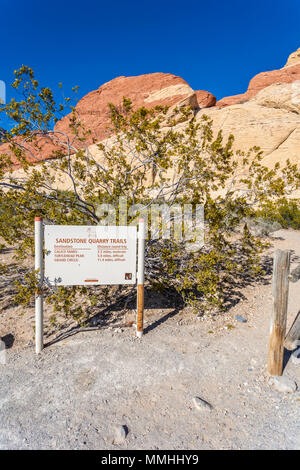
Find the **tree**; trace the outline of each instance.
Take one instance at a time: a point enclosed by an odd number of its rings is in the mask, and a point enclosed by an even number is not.
[[[205,206],[205,245],[191,245],[191,241],[179,236],[166,239],[164,220],[160,220],[146,245],[146,279],[150,288],[175,291],[182,302],[191,303],[200,311],[210,305],[224,308],[227,288],[234,280],[258,275],[261,271],[259,257],[264,245],[262,240],[252,235],[246,223],[239,231],[242,222],[268,201],[275,201],[299,187],[300,175],[297,167],[289,162],[282,169],[277,163],[272,170],[262,165],[262,152],[255,146],[247,152],[233,151],[233,134],[225,142],[221,131],[213,135],[212,122],[206,115],[198,122],[191,108],[171,108],[158,106],[153,109],[133,109],[131,101],[125,97],[119,106],[108,104],[112,124],[107,130],[108,138],[91,148],[87,144],[93,132],[85,128],[75,107],[66,99],[63,104],[56,104],[52,90],[40,86],[31,68],[22,66],[15,74],[13,86],[23,97],[18,101],[14,99],[0,108],[16,125],[5,136],[7,143],[0,150],[0,235],[6,244],[14,247],[18,258],[23,260],[33,255],[33,220],[36,215],[42,216],[51,224],[101,224],[108,219],[104,204],[110,205],[117,224],[121,220],[120,197],[129,212],[129,222],[133,222],[138,212],[144,213],[156,205],[166,208],[187,204]],[[53,303],[55,310],[61,310],[79,320],[88,316],[102,301],[108,289],[79,287],[51,289],[46,284],[44,288],[49,302]],[[35,274],[31,265],[18,285],[17,301],[29,303],[37,287]],[[69,132],[58,131],[53,126],[69,107]],[[42,161],[38,153],[45,140],[51,144],[52,154],[50,159]],[[168,223],[172,225],[176,222],[176,215],[172,214]],[[17,163],[22,170],[22,174],[13,172]],[[85,300],[79,305],[74,300],[78,296]],[[178,227],[185,224],[181,217]]]

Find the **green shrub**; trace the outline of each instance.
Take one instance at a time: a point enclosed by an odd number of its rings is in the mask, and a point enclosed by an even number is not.
[[[300,229],[300,201],[295,199],[287,200],[286,198],[282,198],[277,201],[268,201],[263,204],[262,208],[256,211],[256,217],[259,217],[267,221],[273,222],[277,222],[284,228],[292,228],[297,230]]]
[[[38,287],[31,257],[34,251],[33,220],[36,215],[44,217],[47,224],[70,225],[104,225],[105,215],[97,211],[101,203],[112,205],[116,210],[116,221],[122,220],[118,207],[120,198],[126,198],[127,207],[148,207],[152,204],[188,204],[205,206],[205,243],[192,252],[186,240],[176,241],[175,237],[164,238],[162,228],[158,236],[147,239],[145,272],[147,287],[175,292],[182,301],[199,309],[210,308],[223,308],[234,284],[241,290],[241,280],[261,274],[260,257],[264,244],[259,237],[251,234],[246,223],[242,234],[233,232],[253,211],[254,206],[273,214],[268,201],[283,198],[300,186],[299,168],[289,162],[281,169],[277,163],[271,170],[262,164],[262,152],[255,146],[245,152],[233,150],[234,136],[230,134],[225,140],[221,130],[214,135],[211,118],[204,115],[197,121],[191,108],[170,109],[163,107],[134,109],[126,97],[119,106],[109,104],[110,126],[107,130],[109,139],[97,144],[101,159],[97,159],[89,150],[91,131],[85,128],[75,108],[71,108],[68,135],[52,128],[65,107],[55,103],[52,91],[48,88],[41,88],[30,68],[24,66],[15,72],[16,79],[12,86],[20,92],[21,101],[14,100],[0,108],[16,124],[6,136],[11,151],[0,155],[0,236],[7,246],[13,246],[19,259],[14,268],[18,277],[16,283],[18,303],[29,304],[33,299]],[[66,316],[80,321],[91,315],[112,296],[102,286],[90,288],[73,286],[52,289],[45,283],[43,288],[46,301],[52,305],[54,312],[63,311]],[[40,136],[51,142],[56,150],[47,162],[36,165],[40,160]],[[282,219],[296,221],[294,205],[287,210],[284,205],[281,214]],[[59,191],[58,181],[63,181],[70,191]],[[17,162],[23,171],[21,176],[12,172]],[[24,271],[19,272],[20,259],[24,261]],[[131,218],[136,218],[140,209]]]

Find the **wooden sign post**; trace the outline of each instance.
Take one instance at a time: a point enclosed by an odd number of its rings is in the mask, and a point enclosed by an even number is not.
[[[138,244],[138,262],[137,285],[137,312],[136,331],[137,337],[141,338],[143,334],[143,328],[144,306],[144,265],[145,243],[145,223],[144,219],[139,219]]]
[[[277,250],[274,254],[272,287],[273,301],[273,308],[271,320],[267,368],[270,375],[276,375],[281,376],[283,371],[284,341],[286,330],[287,313],[288,303],[288,294],[289,282],[288,278],[289,274],[290,258],[290,252],[287,250]]]
[[[39,283],[38,290],[35,297],[35,346],[37,355],[42,352],[43,346],[43,297],[42,290],[44,270],[43,267],[43,238],[44,234],[43,225],[43,219],[40,217],[35,217],[35,270],[38,271],[38,275]]]

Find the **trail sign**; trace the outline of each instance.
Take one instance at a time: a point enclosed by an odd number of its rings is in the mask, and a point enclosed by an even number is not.
[[[44,225],[42,217],[35,217],[35,269],[38,273],[39,283],[35,298],[35,332],[36,354],[40,353],[44,347],[43,340],[43,283],[57,287],[61,286],[82,285],[137,284],[137,305],[136,334],[140,339],[143,334],[144,297],[144,262],[145,240],[145,219],[139,219],[138,242],[138,257],[137,253],[137,228],[133,226],[72,226]],[[45,261],[43,254],[43,247],[45,254]]]
[[[71,226],[47,225],[44,232],[45,246],[45,270],[44,279],[51,285],[60,286],[83,285],[136,284],[136,251],[137,229],[133,226]]]

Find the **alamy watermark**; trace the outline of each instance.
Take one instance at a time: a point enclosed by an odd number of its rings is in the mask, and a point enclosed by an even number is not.
[[[165,240],[171,239],[177,242],[184,242],[190,251],[196,251],[204,245],[204,206],[200,204],[178,204],[154,203],[146,205],[140,204],[128,205],[127,197],[120,197],[118,203],[118,207],[112,204],[102,204],[97,207],[96,214],[100,220],[99,225],[109,226],[107,225],[132,226],[137,225],[140,218],[144,218],[146,234],[150,240],[161,239]]]
[[[6,85],[4,81],[0,80],[0,104],[6,104]]]

